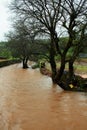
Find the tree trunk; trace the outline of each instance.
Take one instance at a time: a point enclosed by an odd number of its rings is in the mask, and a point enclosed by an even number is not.
[[[64,72],[65,66],[65,56],[61,58],[61,63],[60,68],[57,73],[55,78],[55,82],[59,84],[61,80],[62,76]]]
[[[72,79],[74,75],[74,72],[73,61],[69,61],[69,78]]]
[[[56,69],[56,65],[54,55],[51,54],[50,57],[50,62],[52,73],[52,81],[55,82]]]
[[[51,44],[50,51],[50,62],[52,73],[52,78],[53,84],[55,81],[56,71],[56,67],[55,56],[56,52],[55,51],[54,39],[54,35],[52,33],[51,35],[51,41],[50,46]]]
[[[28,63],[28,58],[24,57],[23,60],[23,68],[26,69],[28,68],[27,61]]]

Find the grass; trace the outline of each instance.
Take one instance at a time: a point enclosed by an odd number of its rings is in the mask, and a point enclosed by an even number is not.
[[[87,74],[87,58],[82,58],[80,59],[74,63],[74,67],[75,73],[82,74]],[[47,62],[46,67],[47,69],[51,70],[50,66]],[[61,67],[60,66],[60,62],[57,63],[57,68]],[[68,65],[67,63],[65,69],[68,70]]]
[[[79,65],[74,65],[75,71],[76,73],[87,74],[87,65],[84,66],[82,65],[77,64]]]
[[[5,59],[0,59],[0,62],[5,61],[7,60]]]

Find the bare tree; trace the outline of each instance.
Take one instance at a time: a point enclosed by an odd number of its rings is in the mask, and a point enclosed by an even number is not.
[[[55,59],[56,51],[58,51],[58,53],[62,53],[61,52],[58,45],[58,37],[56,31],[57,25],[61,17],[61,13],[59,12],[63,11],[61,9],[61,4],[62,0],[32,0],[34,1],[29,0],[25,0],[17,1],[19,0],[14,0],[14,1],[11,8],[13,8],[11,9],[17,12],[15,13],[17,13],[23,17],[33,20],[40,24],[40,26],[41,26],[43,27],[39,29],[42,31],[43,29],[43,32],[49,34],[50,38],[50,61],[52,72],[53,81],[56,74],[56,66]]]
[[[10,50],[11,50],[13,56],[16,57],[21,58],[23,62],[23,68],[28,68],[27,61],[28,63],[29,56],[31,53],[31,39],[29,33],[28,35],[28,30],[26,26],[24,25],[22,21],[17,21],[14,25],[14,31],[12,31],[7,34],[8,41],[8,45],[7,45]]]
[[[83,20],[87,14],[87,0],[24,0],[18,1],[20,0],[14,0],[12,4],[11,5],[11,9],[20,17],[21,15],[21,19],[25,20],[27,24],[31,29],[31,23],[32,25],[33,21],[36,23],[33,29],[32,30],[36,31],[36,35],[39,32],[43,32],[44,34],[48,34],[50,37],[50,46],[49,51],[50,55],[49,60],[50,58],[50,63],[52,71],[52,78],[53,82],[55,82],[59,84],[64,71],[66,62],[70,63],[69,64],[69,71],[71,75],[72,78],[73,74],[73,64],[79,52],[80,49],[81,51],[81,47],[83,44],[82,40],[83,40],[85,33],[86,22]],[[58,34],[59,28],[58,28],[59,26],[65,30],[66,30],[67,34],[68,40],[62,51],[61,47],[59,43],[60,41]],[[59,71],[57,70],[55,57],[56,55],[60,55],[61,59],[61,63]],[[68,60],[67,58],[67,54],[70,48],[74,48],[74,53],[72,53],[72,55]],[[76,42],[77,38],[77,32],[79,35],[80,33],[78,42]],[[82,29],[80,28],[82,23],[83,23]],[[76,51],[77,50],[79,51]]]
[[[38,35],[39,31],[40,30],[35,27],[37,26],[33,21],[32,25],[31,22],[28,26],[27,23],[27,21],[19,20],[18,20],[14,23],[13,24],[14,31],[9,32],[6,37],[8,38],[8,42],[7,46],[10,50],[12,52],[12,56],[15,57],[21,58],[23,62],[23,68],[28,68],[28,64],[27,64],[30,59],[36,60],[39,56],[40,54],[43,57],[44,54],[44,57],[48,58],[49,57],[45,54],[48,52],[48,48],[50,47],[47,47],[48,42],[45,42],[43,45],[43,41],[45,40],[39,40],[35,37]]]
[[[65,0],[65,7],[63,4],[62,6],[64,9],[62,15],[63,16],[62,19],[62,23],[63,27],[67,30],[68,36],[68,41],[65,47],[63,52],[62,57],[64,57],[66,63],[66,61],[70,62],[69,63],[69,66],[70,78],[73,77],[74,73],[73,64],[76,58],[81,50],[82,46],[83,46],[83,42],[85,34],[85,30],[87,25],[87,21],[85,16],[87,15],[87,1],[85,0]],[[70,48],[72,48],[73,46],[74,50],[71,57],[67,61],[66,57],[67,53],[68,52]],[[79,40],[78,38],[77,34],[78,36],[79,34]],[[77,41],[79,42],[76,42]]]

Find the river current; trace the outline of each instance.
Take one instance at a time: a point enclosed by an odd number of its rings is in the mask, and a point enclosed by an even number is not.
[[[59,86],[55,85],[52,84],[51,78],[43,75],[39,72],[39,68],[34,70],[30,68],[26,70],[27,69],[22,69],[21,65],[20,64],[17,64],[6,67],[0,68],[0,130],[87,130],[87,93],[81,92],[69,92],[62,90]]]

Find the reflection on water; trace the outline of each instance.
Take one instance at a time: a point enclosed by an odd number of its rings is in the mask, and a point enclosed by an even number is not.
[[[18,65],[14,65],[7,67],[1,68],[0,71],[0,130],[86,130],[87,128],[87,93],[71,92],[66,92],[62,90],[62,89],[55,85],[53,85],[50,78],[42,75],[43,74],[40,74],[38,69],[36,70],[29,69],[25,70],[22,69],[19,64]]]

